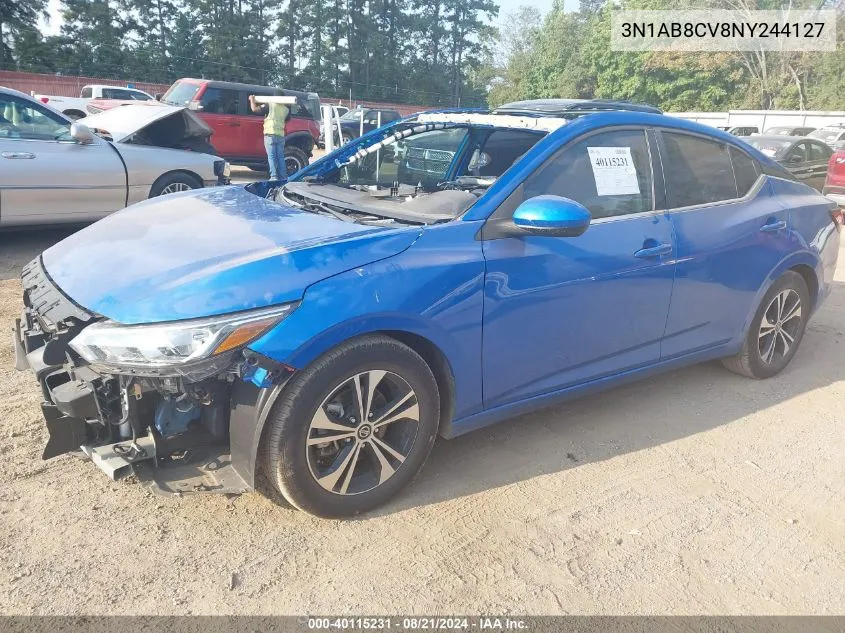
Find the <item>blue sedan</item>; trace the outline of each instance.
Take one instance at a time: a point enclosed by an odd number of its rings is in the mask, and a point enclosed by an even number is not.
[[[438,435],[447,439],[540,407],[689,364],[714,359],[743,376],[762,380],[782,371],[796,355],[808,321],[831,290],[843,216],[835,205],[760,152],[728,133],[621,104],[544,101],[541,108],[427,112],[378,128],[282,181],[173,194],[138,204],[78,232],[44,252],[23,270],[24,312],[15,329],[16,365],[37,374],[49,436],[44,459],[79,449],[112,478],[132,471],[164,492],[245,492],[260,482],[299,509],[324,517],[348,517],[387,502],[420,471]]]

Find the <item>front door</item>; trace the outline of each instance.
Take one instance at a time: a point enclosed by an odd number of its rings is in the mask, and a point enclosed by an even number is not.
[[[126,199],[126,176],[122,162],[114,148],[98,137],[88,145],[77,144],[70,136],[70,123],[59,115],[31,101],[12,95],[0,94],[0,225],[5,226],[60,222],[83,222],[96,220],[124,207]]]
[[[487,240],[482,244],[486,263],[483,345],[484,407],[491,408],[658,362],[673,284],[674,250],[671,225],[662,211],[656,211],[651,149],[643,129],[616,129],[593,134],[564,148],[524,182],[519,196],[524,199],[548,193],[576,200],[591,210],[593,219],[586,233],[574,238],[529,236]]]

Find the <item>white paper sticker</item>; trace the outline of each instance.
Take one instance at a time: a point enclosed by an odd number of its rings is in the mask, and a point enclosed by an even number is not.
[[[632,158],[630,147],[588,147],[588,151],[596,185],[598,196],[630,195],[636,195],[640,193],[636,171]]]

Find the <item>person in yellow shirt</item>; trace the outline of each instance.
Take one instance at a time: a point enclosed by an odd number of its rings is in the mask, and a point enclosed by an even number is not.
[[[258,104],[255,100],[255,95],[249,95],[249,100],[251,111],[265,114],[263,130],[264,136],[264,144],[268,159],[270,180],[279,180],[287,177],[284,154],[285,136],[285,123],[288,117],[289,109],[287,105],[274,103],[266,104]]]

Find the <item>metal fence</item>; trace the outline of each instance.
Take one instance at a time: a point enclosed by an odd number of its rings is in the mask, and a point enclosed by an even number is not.
[[[12,71],[0,70],[0,85],[27,93],[32,93],[71,97],[78,97],[83,86],[91,84],[111,85],[121,87],[133,87],[153,94],[166,92],[169,85],[127,80],[123,81],[91,77],[44,74]],[[431,106],[407,104],[399,104],[387,102],[355,101],[350,105],[350,101],[328,97],[320,97],[324,103],[341,104],[351,107],[361,106],[394,109],[404,116],[423,110],[431,109]]]

